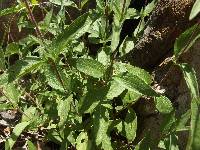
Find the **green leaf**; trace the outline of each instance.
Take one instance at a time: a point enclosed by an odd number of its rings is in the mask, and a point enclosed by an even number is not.
[[[9,80],[8,76],[9,77],[7,73],[4,73],[0,75],[0,87],[2,87],[4,85],[8,84],[8,78]]]
[[[66,6],[77,7],[75,3],[71,0],[49,0],[49,2],[53,3],[53,4]]]
[[[126,36],[124,40],[120,46],[119,48],[120,56],[122,57],[123,56],[133,49],[135,45],[132,39],[127,36]]]
[[[113,80],[110,82],[110,87],[106,96],[108,100],[109,98],[111,100],[115,97],[117,97],[126,89],[123,87],[117,82]]]
[[[137,123],[137,117],[134,111],[132,110],[134,109],[129,108],[125,118],[125,124],[124,122],[125,126],[125,129],[126,137],[128,140],[128,142],[132,142],[135,138],[136,137]]]
[[[51,50],[51,51],[55,58],[58,56],[70,41],[73,40],[80,38],[82,35],[88,31],[91,25],[98,17],[99,16],[92,17],[89,13],[85,13],[79,17],[66,28],[53,42],[53,46]]]
[[[195,150],[199,150],[200,148],[200,142],[199,144],[200,138],[200,109],[199,104],[200,98],[193,98],[191,104],[191,121],[190,136],[189,138],[187,147],[191,147],[189,149]]]
[[[1,103],[0,104],[0,111],[4,110],[5,111],[6,110],[13,109],[12,105],[11,104]]]
[[[131,73],[127,73],[127,74],[118,75],[112,78],[120,84],[127,89],[135,92],[139,94],[141,94],[149,96],[158,96],[158,94],[147,84],[141,79],[138,76],[130,74]]]
[[[149,16],[149,15],[153,10],[155,7],[157,0],[154,0],[146,6],[143,12],[143,17]]]
[[[92,144],[88,137],[87,133],[85,132],[81,132],[78,136],[76,140],[76,149],[79,150],[91,150],[92,148],[92,146],[91,148]]]
[[[183,63],[178,65],[180,66],[180,67],[183,73],[184,77],[184,78],[189,89],[191,93],[191,97],[194,98],[198,98],[199,96],[199,91],[198,84],[196,76],[195,70],[188,65],[189,64]]]
[[[29,150],[37,150],[36,146],[29,140],[25,143],[27,143],[28,149]]]
[[[5,62],[5,56],[3,51],[4,50],[0,48],[0,71],[5,69],[6,68],[5,64],[6,60]],[[0,83],[0,85],[1,85],[1,84]]]
[[[155,97],[156,108],[157,108],[160,113],[169,113],[173,111],[173,107],[171,102],[168,98],[164,96],[159,96],[161,97]]]
[[[56,65],[55,67],[57,68],[53,68],[53,67],[49,65],[45,65],[44,68],[44,73],[49,86],[50,86],[54,89],[59,90],[62,92],[69,91],[71,90],[71,76],[64,70],[59,67],[61,66]]]
[[[13,105],[17,106],[17,104],[19,101],[19,99],[21,95],[20,91],[18,90],[14,84],[10,83],[11,84],[4,85],[3,88],[3,92],[5,95]]]
[[[30,107],[25,110],[24,109],[24,114],[22,116],[21,122],[24,122],[33,121],[33,119],[35,115],[36,111],[36,107],[31,107],[33,106]]]
[[[23,131],[30,123],[31,122],[22,122],[18,124],[14,127],[14,128],[12,132],[11,137],[7,140],[8,144],[5,149],[7,150],[12,149],[12,148],[17,140],[17,139]]]
[[[133,103],[137,102],[137,100],[143,95],[138,93],[137,93],[133,91],[130,91],[126,92],[126,93],[122,99],[124,105],[131,103]]]
[[[200,10],[200,0],[196,0],[192,8],[189,18],[189,20],[191,20],[197,16],[199,14]]]
[[[101,102],[106,99],[106,95],[108,91],[108,87],[97,87],[93,85],[88,85],[87,88],[87,92],[83,97],[82,95],[81,102],[79,104],[79,111],[82,113],[92,113],[99,104]],[[91,82],[90,84],[92,84]]]
[[[13,54],[19,53],[20,52],[20,48],[18,43],[10,43],[7,47],[5,53],[6,58],[7,57]]]
[[[110,123],[107,117],[108,117],[108,112],[104,107],[100,106],[96,110],[94,114],[93,121],[93,131],[95,139],[95,141],[98,147],[101,143],[101,148],[105,150],[113,150],[111,143],[111,139],[108,135],[108,130]]]
[[[58,111],[58,115],[60,118],[59,125],[60,127],[64,126],[64,125],[66,122],[69,115],[70,110],[72,101],[73,101],[73,95],[71,95],[65,100],[60,100],[58,103],[57,109]]]
[[[15,6],[1,10],[0,11],[0,18],[2,16],[9,15],[14,13],[18,13],[19,11],[23,9],[24,8],[19,5],[18,5],[16,6]]]
[[[187,51],[195,42],[200,36],[200,28],[198,24],[197,24],[193,26],[188,29],[179,36],[178,39],[176,39],[174,46],[174,54],[176,58],[177,59],[182,53]]]
[[[92,59],[78,58],[76,62],[76,68],[81,72],[85,73],[87,75],[91,76],[95,78],[99,78],[103,77],[105,70],[104,65],[99,62],[95,60]]]
[[[114,64],[114,70],[115,74],[119,74],[128,72],[129,73],[136,76],[142,80],[146,83],[150,85],[152,82],[152,78],[150,74],[146,71],[145,70],[138,67],[132,66],[132,65],[119,62],[118,62]]]
[[[30,73],[31,71],[38,70],[39,68],[43,63],[43,62],[40,58],[36,57],[27,57],[23,60],[20,60],[16,62],[13,66],[10,67],[8,71],[9,77],[9,81],[12,81],[25,75],[26,74]]]
[[[177,119],[177,122],[176,131],[182,131],[187,129],[188,130],[188,128],[186,128],[186,126],[190,118],[191,114],[191,110],[189,109],[187,112],[180,116],[181,117]]]

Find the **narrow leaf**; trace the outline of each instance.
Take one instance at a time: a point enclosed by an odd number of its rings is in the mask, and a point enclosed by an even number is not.
[[[30,123],[31,122],[23,122],[18,124],[14,127],[14,128],[12,132],[11,136],[8,140],[8,146],[10,147],[6,147],[6,150],[12,149],[12,148],[17,140],[17,139],[23,131]]]
[[[198,24],[197,24],[193,26],[188,29],[179,36],[178,39],[176,39],[174,46],[174,54],[177,59],[179,56],[180,55],[184,52],[186,52],[195,42],[200,36],[200,28]]]
[[[198,98],[199,96],[199,91],[198,84],[196,76],[195,70],[188,65],[189,64],[183,63],[178,65],[180,66],[180,67],[182,71],[186,82],[189,89],[191,93],[191,97],[194,98]]]
[[[196,0],[192,8],[189,18],[191,20],[197,16],[199,14],[200,10],[200,0]]]
[[[135,139],[136,135],[137,125],[137,117],[134,111],[132,110],[134,109],[128,109],[128,111],[126,115],[125,122],[125,126],[126,138],[127,138],[129,142],[131,142]]]

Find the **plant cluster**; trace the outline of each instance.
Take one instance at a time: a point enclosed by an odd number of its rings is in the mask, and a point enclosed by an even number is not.
[[[175,110],[171,102],[166,96],[152,88],[153,79],[150,73],[142,69],[124,62],[119,59],[132,50],[145,25],[145,19],[153,9],[156,2],[154,1],[150,3],[140,11],[129,7],[131,0],[96,0],[96,9],[86,9],[89,0],[83,0],[76,3],[71,0],[50,0],[44,3],[46,7],[42,8],[46,15],[43,20],[38,23],[34,17],[33,10],[40,7],[38,0],[26,0],[22,1],[18,0],[17,5],[0,11],[0,16],[14,14],[18,14],[18,27],[20,30],[26,28],[31,30],[35,30],[36,35],[29,35],[18,42],[14,41],[5,45],[3,40],[0,55],[0,69],[1,73],[0,78],[0,110],[15,110],[20,114],[20,118],[14,127],[10,136],[5,142],[5,149],[12,149],[15,143],[20,135],[27,135],[25,142],[27,146],[30,150],[35,149],[34,139],[39,140],[51,141],[60,145],[60,149],[66,149],[71,146],[78,150],[101,149],[107,150],[118,149],[139,149],[143,150],[153,148],[156,142],[161,149],[178,149],[176,133],[183,130],[190,130],[190,138],[188,144],[188,149],[193,148],[194,150],[200,148],[199,139],[200,130],[199,113],[199,91],[194,69],[185,63],[179,63],[178,59],[181,54],[189,49],[192,45],[200,36],[200,28],[198,24],[185,31],[175,42],[173,62],[180,67],[184,75],[187,84],[191,92],[191,108],[180,118],[175,117]],[[165,116],[166,119],[161,126],[160,130],[162,137],[153,144],[149,140],[149,136],[148,131],[141,142],[135,142],[136,132],[138,128],[138,117],[133,109],[133,105],[142,98],[150,98],[155,105],[156,111]],[[139,19],[140,21],[132,36],[124,39],[120,39],[120,35],[124,21],[128,19]],[[79,17],[71,21],[70,14],[67,10],[68,7],[75,9],[79,13]],[[194,8],[191,15],[191,20],[198,12]],[[191,118],[190,126],[186,123]],[[39,134],[41,137],[35,136]]]

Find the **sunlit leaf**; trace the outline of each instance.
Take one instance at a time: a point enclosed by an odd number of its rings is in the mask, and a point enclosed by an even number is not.
[[[137,117],[135,113],[132,109],[128,109],[128,111],[125,118],[125,123],[124,121],[125,125],[125,129],[126,137],[127,138],[129,142],[131,142],[135,139],[136,135],[137,125]]]
[[[132,90],[139,94],[141,94],[149,96],[157,96],[158,94],[147,84],[141,79],[135,75],[133,75],[129,73],[125,74],[124,74],[113,77],[114,80],[118,82],[122,86],[128,89],[128,90]]]
[[[99,62],[95,60],[91,59],[78,58],[76,62],[76,67],[79,71],[84,73],[95,78],[99,78],[103,77],[105,70],[104,66]]]
[[[194,18],[199,14],[200,10],[199,7],[200,9],[200,0],[196,0],[192,8],[189,18],[191,20]]]
[[[23,131],[30,123],[31,122],[22,122],[18,124],[14,127],[14,128],[12,132],[11,136],[8,140],[7,139],[8,145],[6,145],[5,149],[8,150],[12,149],[12,148],[17,140],[17,139]]]

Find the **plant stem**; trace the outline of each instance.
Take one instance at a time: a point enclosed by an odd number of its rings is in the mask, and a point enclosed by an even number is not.
[[[40,37],[43,42],[44,40],[44,38],[39,28],[34,16],[30,7],[28,0],[24,0],[26,7],[28,11],[31,22],[35,25],[36,34]]]

